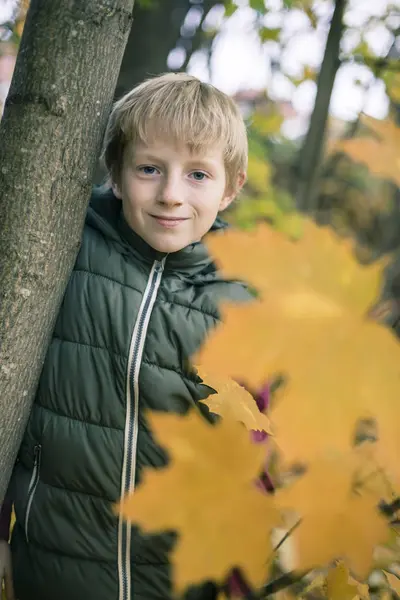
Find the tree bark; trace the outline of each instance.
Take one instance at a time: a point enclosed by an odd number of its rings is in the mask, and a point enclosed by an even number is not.
[[[298,209],[309,212],[314,212],[317,207],[317,197],[316,184],[322,158],[324,147],[325,133],[331,96],[336,74],[340,63],[339,56],[340,44],[344,27],[343,18],[346,0],[336,0],[334,12],[332,19],[322,64],[317,83],[317,92],[315,104],[306,138],[299,154],[299,160],[296,171],[297,181],[296,200]]]
[[[130,30],[134,0],[32,0],[22,38],[14,74],[0,130],[0,501],[1,505],[27,420],[55,320],[80,244],[84,219],[90,194],[92,180],[125,46]]]

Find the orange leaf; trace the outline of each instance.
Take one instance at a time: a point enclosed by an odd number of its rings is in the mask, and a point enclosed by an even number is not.
[[[266,225],[261,225],[253,232],[230,232],[223,236],[210,236],[208,246],[225,275],[247,280],[260,291],[261,298],[247,305],[222,306],[223,324],[214,330],[196,357],[196,362],[219,373],[221,377],[232,377],[256,389],[277,372],[285,374],[288,382],[282,396],[269,412],[272,431],[280,452],[287,462],[310,460],[323,449],[330,447],[345,451],[352,446],[358,419],[376,420],[379,439],[379,463],[400,487],[400,402],[400,345],[389,330],[365,317],[366,311],[375,303],[386,262],[382,261],[366,266],[359,264],[353,254],[351,245],[341,240],[329,230],[308,222],[303,236],[298,242],[290,241]]]
[[[365,599],[369,599],[368,586],[360,584],[350,576],[348,569],[341,561],[335,568],[329,571],[326,580],[326,591],[328,600],[357,600],[360,598]]]
[[[248,430],[255,430],[264,431],[270,434],[270,426],[269,421],[266,415],[260,412],[252,395],[244,388],[231,379],[222,377],[203,371],[202,367],[196,367],[199,374],[205,384],[215,389],[217,393],[210,396],[202,402],[207,405],[212,412],[219,415],[224,418],[232,419],[243,423]]]
[[[342,151],[348,154],[354,161],[366,164],[371,173],[393,181],[400,187],[400,129],[393,121],[387,120],[383,121],[371,118],[364,115],[362,120],[375,136],[373,137],[360,137],[343,140],[334,145],[333,149],[337,151]]]
[[[370,265],[361,265],[355,258],[352,241],[339,238],[331,228],[318,226],[312,220],[305,220],[303,226],[303,234],[299,240],[294,241],[266,224],[260,224],[249,232],[230,230],[222,236],[211,234],[206,238],[207,246],[226,277],[239,278],[248,282],[259,291],[262,299],[277,302],[284,301],[284,309],[292,316],[307,318],[326,315],[337,315],[343,311],[363,316],[371,305],[371,298],[375,299],[380,289],[382,278],[382,272],[389,261],[382,260]]]
[[[360,465],[358,457],[350,453],[346,455],[331,455],[318,458],[309,467],[306,473],[288,488],[280,490],[276,493],[276,502],[278,506],[295,514],[301,519],[300,523],[294,530],[290,538],[290,542],[294,551],[294,570],[306,571],[319,566],[324,566],[335,560],[344,560],[356,576],[365,579],[369,573],[373,564],[373,554],[374,548],[389,539],[389,530],[387,522],[378,510],[379,494],[374,493],[360,485],[355,486]]]
[[[148,416],[151,428],[157,439],[168,451],[171,457],[170,466],[157,470],[146,469],[143,481],[134,494],[123,499],[119,506],[122,515],[149,532],[171,529],[179,531],[179,540],[171,556],[174,582],[177,590],[182,591],[187,585],[207,580],[223,581],[233,566],[241,568],[248,581],[257,588],[266,582],[268,571],[267,562],[271,552],[270,532],[280,519],[271,497],[262,494],[253,483],[261,471],[265,458],[263,445],[252,444],[246,430],[241,424],[225,419],[213,427],[194,412],[185,417],[171,414],[152,413]]]
[[[385,575],[389,585],[391,589],[395,591],[398,596],[400,596],[400,579],[394,575],[390,573],[385,571]]]

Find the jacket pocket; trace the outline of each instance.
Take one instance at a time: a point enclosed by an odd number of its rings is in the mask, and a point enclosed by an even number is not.
[[[27,504],[25,518],[25,534],[27,542],[29,543],[29,523],[31,510],[40,476],[41,454],[41,445],[37,444],[34,448],[34,464],[31,478],[29,483],[27,497]]]

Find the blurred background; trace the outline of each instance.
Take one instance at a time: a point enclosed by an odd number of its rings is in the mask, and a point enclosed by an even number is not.
[[[387,285],[387,294],[400,296],[397,274],[400,268],[400,193],[400,0],[136,0],[133,26],[126,50],[116,90],[116,99],[145,77],[170,70],[189,72],[225,91],[237,100],[248,123],[250,149],[248,182],[242,195],[230,210],[228,219],[245,228],[251,228],[258,220],[265,220],[284,233],[296,239],[302,235],[303,214],[310,213],[318,222],[332,225],[340,235],[356,239],[359,260],[368,262],[390,251],[395,255]],[[0,0],[0,103],[5,102],[28,6],[28,0]]]

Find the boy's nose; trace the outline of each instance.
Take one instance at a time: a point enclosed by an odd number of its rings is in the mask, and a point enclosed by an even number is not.
[[[161,191],[160,198],[160,202],[165,205],[172,205],[170,206],[178,205],[183,203],[183,191],[182,186],[178,178],[174,177],[171,177],[166,180],[164,185]]]

